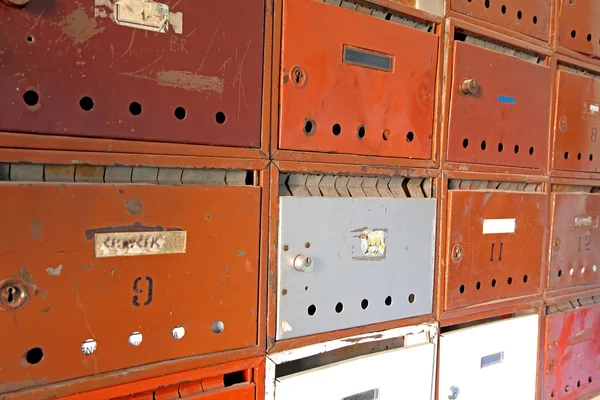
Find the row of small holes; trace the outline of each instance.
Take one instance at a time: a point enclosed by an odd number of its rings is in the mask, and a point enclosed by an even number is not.
[[[571,36],[573,39],[576,38],[577,34],[576,30],[572,30],[571,32]],[[591,42],[592,40],[592,34],[588,34],[586,38],[588,42]],[[600,44],[600,40],[599,38],[599,42]]]
[[[311,316],[315,315],[317,311],[317,307],[313,304],[308,307],[307,313]],[[342,302],[338,302],[335,307],[336,313],[342,313],[344,306]],[[366,299],[361,300],[361,308],[365,311],[369,305],[369,301]],[[388,296],[384,301],[386,306],[392,306],[392,297]],[[411,293],[408,297],[408,302],[412,304],[415,302],[415,295]]]
[[[520,9],[517,13],[517,17],[520,21],[522,19],[523,15],[522,11]],[[484,3],[486,8],[490,8],[491,7],[491,3],[490,0],[485,0],[485,2]],[[507,10],[505,5],[502,5],[501,10],[502,14],[506,14]],[[533,16],[532,20],[534,24],[537,24],[538,19],[537,16]],[[471,2],[473,0],[468,0],[468,2]]]
[[[480,290],[482,286],[481,282],[477,282],[475,286],[476,290]],[[465,286],[464,284],[460,286],[459,290],[462,295],[465,291]],[[513,277],[509,277],[507,280],[507,285],[512,285],[513,281]],[[496,279],[491,280],[491,287],[496,287],[497,283]],[[528,275],[524,275],[523,280],[524,283],[527,283],[528,279]]]
[[[306,120],[304,127],[304,133],[309,135],[315,134],[316,126],[315,122],[312,120]],[[366,134],[366,129],[364,125],[360,125],[357,130],[357,135],[359,139],[363,139]],[[342,128],[341,125],[336,123],[332,127],[332,132],[335,136],[339,136],[342,132]],[[391,132],[385,129],[382,135],[383,140],[388,141],[391,137]],[[409,131],[406,135],[407,142],[412,142],[414,139],[414,133]]]
[[[575,271],[574,267],[569,270],[569,272],[571,276],[574,275]],[[559,269],[557,274],[559,278],[562,276],[562,269]],[[584,274],[586,269],[585,267],[581,267],[580,271],[582,275],[583,274]],[[593,265],[592,270],[593,272],[597,272],[597,266],[595,265]]]
[[[564,152],[564,158],[566,161],[569,157],[569,152]],[[582,154],[580,153],[578,153],[577,158],[579,160],[583,159],[582,158]],[[588,158],[589,158],[589,161],[592,161],[593,159],[593,154],[590,154]]]
[[[566,393],[570,391],[570,386],[568,385],[566,385],[564,389]],[[592,383],[593,381],[593,380],[592,376],[589,376],[588,379],[588,383]],[[556,396],[556,392],[554,391],[551,392],[551,397],[555,397]],[[581,386],[581,382],[579,379],[577,382],[577,387],[579,387]]]
[[[481,149],[486,151],[487,147],[487,142],[482,140],[481,145]],[[469,145],[469,141],[466,137],[463,141],[463,148],[467,148]],[[498,152],[503,152],[504,148],[504,147],[503,143],[499,143],[498,146]],[[520,148],[519,145],[515,145],[514,148],[514,152],[515,154],[519,153]],[[529,150],[529,154],[532,155],[534,154],[534,147],[530,147]]]
[[[36,106],[39,102],[39,96],[37,92],[33,90],[29,90],[24,93],[23,97],[25,104],[31,107]],[[79,104],[82,110],[89,112],[94,108],[94,103],[93,99],[87,96],[83,96],[80,100]],[[140,103],[136,102],[132,102],[129,106],[129,112],[136,117],[142,113],[142,107]],[[175,117],[180,120],[186,119],[187,114],[186,108],[181,107],[177,107],[174,112]],[[216,112],[215,119],[218,124],[223,124],[226,120],[226,115],[222,112]]]

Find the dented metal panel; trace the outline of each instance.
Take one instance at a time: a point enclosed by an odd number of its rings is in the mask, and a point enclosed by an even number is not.
[[[548,42],[551,14],[552,0],[503,0],[502,2],[477,0],[450,0],[450,6],[452,10],[511,30],[520,33],[540,39]]]
[[[0,131],[71,136],[230,146],[259,147],[260,141],[263,61],[264,1],[222,2],[208,7],[191,0],[164,0],[160,3],[137,0],[118,1],[106,0],[79,2],[56,0],[49,6],[46,2],[32,1],[22,9],[0,6],[0,89],[4,93],[0,100]]]
[[[280,202],[278,265],[277,339],[284,339],[432,313],[436,199],[316,198],[281,197]]]
[[[356,400],[371,400],[401,398],[420,400],[430,400],[432,396],[432,391],[436,353],[436,347],[432,342],[407,348],[394,349],[367,355],[286,376],[280,377],[275,380],[275,400],[329,399]]]
[[[544,242],[544,234],[546,227],[546,200],[543,194],[509,192],[454,191],[449,191],[448,227],[446,287],[445,308],[450,309],[474,305],[480,303],[538,293],[540,284]]]
[[[463,42],[455,42],[453,77],[450,112],[448,146],[448,161],[534,168],[545,168],[548,147],[550,94],[550,71],[548,67],[505,54]],[[464,90],[465,83],[471,83],[471,92]]]
[[[384,13],[382,18],[365,14],[333,5],[311,0],[284,0],[279,144],[282,149],[425,159],[431,159],[438,37],[434,34],[394,22],[400,17]]]
[[[559,8],[557,37],[559,45],[584,54],[600,57],[600,23],[600,3],[596,0],[559,0],[557,4]]]
[[[600,391],[600,380],[597,375],[600,368],[600,306],[586,308],[554,313],[545,318],[545,338],[543,384],[541,399],[546,400],[556,399],[565,400],[575,400]]]
[[[0,346],[0,392],[3,392],[167,360],[252,346],[257,344],[258,266],[260,191],[259,187],[126,185],[116,184],[36,184],[4,183],[0,200],[0,219],[14,221],[10,228],[0,231],[0,307],[1,341],[11,346]],[[159,254],[152,252],[132,257],[116,251],[126,249],[140,251],[168,247],[169,240],[181,237],[186,232],[185,252],[178,254]],[[100,238],[107,249],[115,251],[112,257],[97,257],[94,243]]]
[[[600,195],[594,194],[552,193],[553,215],[552,219],[553,231],[549,277],[549,289],[558,289],[582,285],[600,284],[600,273],[598,269],[600,250]]]
[[[600,154],[598,150],[600,139],[599,135],[600,127],[600,76],[586,76],[582,73],[575,73],[562,70],[558,70],[558,91],[554,129],[554,146],[553,169],[597,172],[600,166]]]
[[[537,364],[539,320],[538,315],[521,316],[461,329],[441,334],[440,341],[438,399],[478,400],[482,399],[501,400],[508,398],[516,400],[530,400],[536,398]]]

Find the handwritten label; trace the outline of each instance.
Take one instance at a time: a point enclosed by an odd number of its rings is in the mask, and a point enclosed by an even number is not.
[[[593,217],[589,216],[584,216],[586,217],[575,217],[574,224],[575,227],[594,227]]]
[[[168,231],[166,232],[135,232],[99,233],[95,235],[95,258],[101,258],[148,255],[171,254],[180,254],[186,252],[187,231]]]

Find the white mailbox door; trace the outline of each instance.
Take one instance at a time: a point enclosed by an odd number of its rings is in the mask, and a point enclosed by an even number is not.
[[[440,400],[450,399],[463,400],[507,400],[535,400],[537,355],[538,349],[538,315],[528,315],[462,329],[442,334],[439,342],[440,350],[438,396]]]
[[[385,351],[380,353],[364,356],[276,379],[275,396],[276,400],[395,400],[401,399],[412,400],[431,400],[434,373],[435,351],[435,344],[429,343],[411,347]]]

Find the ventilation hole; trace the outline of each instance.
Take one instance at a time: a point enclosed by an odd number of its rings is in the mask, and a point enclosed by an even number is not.
[[[591,383],[592,383],[593,379],[592,376],[589,376],[588,378],[588,382]]]
[[[486,141],[482,141],[481,145],[481,149],[484,150],[488,147],[487,146]]]
[[[477,282],[476,287],[477,290],[480,290],[481,288],[481,283],[479,282]]]
[[[591,162],[593,160],[593,156],[594,155],[590,154],[589,159]]]
[[[36,347],[27,351],[25,358],[27,362],[28,363],[32,365],[38,364],[43,358],[44,354],[42,349],[38,347]]]
[[[562,270],[559,270],[557,276],[558,274],[559,279],[562,275]]]
[[[361,308],[364,310],[368,308],[369,303],[367,299],[363,299],[361,302]]]
[[[466,137],[463,141],[463,148],[467,148],[469,143],[468,139]]]
[[[589,34],[587,36],[587,41],[590,42],[591,42],[592,38],[592,36],[593,35]]]
[[[566,391],[564,392],[569,392],[570,388],[570,386],[568,385],[566,385],[564,390]]]
[[[497,282],[494,278],[491,283],[491,286],[494,287],[495,287]]]
[[[490,0],[485,0],[485,4],[484,2],[486,8],[490,8]]]
[[[129,106],[129,110],[132,115],[136,116],[141,114],[142,112],[142,107],[140,103],[136,102],[132,102]]]
[[[564,159],[568,159],[569,158],[569,154],[570,153],[566,152],[564,154]]]
[[[503,150],[503,145],[504,144],[500,143],[498,145],[498,152],[502,152]]]
[[[177,107],[175,110],[174,114],[176,118],[180,120],[184,120],[186,118],[187,114],[186,109],[182,107]]]
[[[34,37],[30,35],[29,34],[26,38],[27,42],[32,43],[34,42]]]
[[[574,38],[575,38],[577,33],[576,34],[576,30],[572,30],[571,33],[571,37]]]
[[[524,275],[523,280],[524,283],[527,283],[528,279],[528,276],[526,275]]]
[[[407,143],[408,142],[412,142],[414,139],[414,133],[412,132],[408,132],[406,136]]]
[[[501,8],[502,14],[506,14],[506,6],[504,5],[503,4]]]
[[[530,147],[529,152],[530,155],[533,155],[534,153],[534,147]]]
[[[462,295],[465,291],[465,286],[463,285],[461,285],[459,290]]]
[[[581,385],[581,381],[577,381],[577,387],[580,387]]]
[[[555,397],[556,392],[553,390],[551,393],[551,397]]]
[[[512,277],[509,277],[507,281],[508,285],[512,285],[513,280]]]
[[[408,296],[408,300],[410,304],[413,304],[415,301],[415,295],[413,294],[411,294]]]
[[[387,306],[391,306],[392,302],[392,298],[393,297],[390,296],[386,297],[385,302],[385,303]]]
[[[315,133],[316,129],[316,124],[313,120],[307,119],[305,119],[303,130],[306,135],[312,135]]]
[[[39,102],[39,96],[37,92],[33,90],[29,90],[24,93],[23,98],[25,103],[29,106],[34,106],[38,104]]]
[[[334,124],[332,128],[332,133],[336,136],[338,136],[341,132],[341,126],[338,124]]]
[[[357,133],[358,138],[360,139],[364,138],[365,134],[366,134],[366,130],[364,125],[360,125],[358,128]]]
[[[224,324],[221,320],[214,322],[212,326],[212,330],[215,334],[219,334],[224,331]]]
[[[315,315],[315,314],[317,310],[316,306],[314,305],[310,305],[308,308],[308,314],[311,316]]]
[[[514,147],[514,152],[516,155],[519,151],[519,147],[520,146],[516,145]]]
[[[522,18],[522,13],[523,12],[519,11],[517,13],[517,17],[520,21]]]
[[[87,111],[91,111],[94,107],[94,102],[90,97],[86,96],[85,96],[81,98],[79,103],[82,110]]]
[[[383,140],[388,141],[391,136],[391,135],[390,131],[386,129],[386,131],[385,129],[382,135],[383,139]]]
[[[341,313],[343,310],[343,304],[340,302],[339,301],[336,305],[335,310],[337,313]]]
[[[219,124],[224,124],[226,120],[226,114],[220,111],[216,113],[215,118],[216,122]]]
[[[577,158],[579,160],[581,160],[582,156],[582,154],[580,153],[578,153]]]
[[[533,23],[536,24],[537,24],[538,18],[537,20],[537,16],[534,16],[533,19]]]

